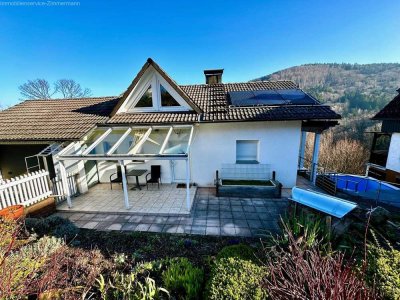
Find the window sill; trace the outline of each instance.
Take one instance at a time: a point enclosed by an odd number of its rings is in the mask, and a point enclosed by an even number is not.
[[[236,164],[259,164],[259,162],[255,160],[238,160],[237,159]]]

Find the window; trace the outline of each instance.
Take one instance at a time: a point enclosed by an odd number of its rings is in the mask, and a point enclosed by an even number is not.
[[[152,94],[152,89],[151,85],[150,85],[147,90],[143,95],[136,105],[136,107],[140,107],[145,108],[153,107]]]
[[[236,163],[258,163],[258,147],[259,141],[257,140],[237,140],[236,143]]]
[[[369,162],[375,164],[385,167],[386,166],[389,150],[391,138],[391,135],[386,133],[374,133],[374,136],[371,149],[370,154]]]
[[[138,85],[137,89],[135,88],[129,101],[126,106],[125,112],[129,111],[136,112],[146,112],[169,111],[187,111],[191,109],[183,103],[186,101],[176,92],[172,86],[159,75],[153,74],[153,76],[144,80]]]
[[[171,95],[161,84],[160,86],[161,104],[163,106],[180,106],[180,105]]]

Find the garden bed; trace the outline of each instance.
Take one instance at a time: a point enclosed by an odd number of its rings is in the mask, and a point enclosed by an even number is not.
[[[102,232],[77,228],[66,219],[51,216],[45,219],[28,219],[23,223],[0,223],[0,260],[2,264],[0,275],[0,299],[11,299],[172,299],[291,299],[295,298],[310,299],[313,294],[317,299],[324,298],[327,290],[334,292],[329,299],[378,299],[377,290],[388,299],[397,299],[400,294],[400,289],[394,287],[399,274],[400,264],[400,253],[390,247],[386,249],[379,246],[370,247],[368,271],[363,268],[364,246],[359,244],[363,239],[366,226],[356,227],[347,236],[346,241],[334,239],[327,231],[321,218],[308,214],[292,215],[283,221],[284,234],[273,238],[265,235],[261,240],[253,238],[218,237],[114,231]],[[375,234],[368,234],[368,239],[373,243]],[[393,236],[392,241],[399,241]],[[311,289],[304,289],[306,285]]]
[[[277,181],[271,180],[248,180],[242,179],[238,180],[228,179],[221,179],[221,185],[218,186],[218,196],[222,197],[257,198],[279,198],[281,194],[280,192],[281,188],[281,184]]]
[[[222,182],[222,186],[274,186],[274,185],[271,180],[265,180],[267,181],[259,180],[239,180],[223,179]]]

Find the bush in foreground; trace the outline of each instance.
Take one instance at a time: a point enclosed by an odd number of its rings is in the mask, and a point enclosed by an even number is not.
[[[372,247],[369,254],[369,261],[368,269],[369,277],[372,282],[375,280],[378,288],[380,292],[384,297],[386,299],[394,299],[392,300],[400,299],[400,251],[393,249],[386,250],[381,248],[376,247]]]
[[[259,266],[250,261],[232,257],[219,259],[213,267],[211,277],[207,285],[206,292],[206,298],[211,300],[228,299],[265,299],[267,296],[266,290],[261,288],[262,279],[266,276],[267,272],[265,267]]]
[[[285,225],[285,234],[287,237],[287,243],[284,247],[278,245],[267,252],[266,265],[269,272],[268,276],[265,276],[263,285],[273,299],[344,299],[360,299],[358,300],[376,299],[377,296],[373,288],[369,288],[364,280],[366,274],[357,270],[355,262],[345,260],[344,254],[340,252],[327,254],[319,248],[319,241],[304,245],[304,241],[294,236],[293,232]]]
[[[224,247],[218,254],[216,258],[219,260],[223,258],[231,258],[229,257],[244,259],[242,260],[247,260],[254,261],[256,258],[254,252],[254,250],[250,247],[246,245],[242,244],[236,244],[238,245],[233,245]]]
[[[192,265],[187,258],[178,258],[170,260],[169,265],[166,270],[162,274],[162,279],[166,289],[181,299],[196,299],[200,298],[201,291],[203,283],[204,274],[202,270]]]

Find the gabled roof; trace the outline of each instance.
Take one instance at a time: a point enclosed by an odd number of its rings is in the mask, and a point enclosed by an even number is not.
[[[391,101],[381,110],[371,119],[373,120],[400,120],[400,89],[398,89],[399,94]]]
[[[148,58],[146,62],[141,69],[127,89],[123,94],[120,100],[117,104],[113,110],[111,114],[112,116],[116,114],[118,110],[128,97],[139,81],[147,69],[151,66],[165,79],[188,104],[195,112],[199,113],[203,112],[201,110],[176,83],[161,67],[150,58]]]
[[[103,123],[107,121],[112,110],[115,106],[119,99],[118,97],[103,97],[99,98],[70,99],[48,100],[28,100],[0,112],[0,141],[58,141],[79,139],[88,131],[98,124]]]
[[[291,120],[315,120],[340,119],[340,115],[336,114],[329,106],[319,104],[313,105],[294,105],[272,106],[236,107],[231,106],[227,97],[227,93],[234,91],[280,90],[294,89],[298,89],[297,85],[291,81],[260,81],[256,82],[238,83],[190,85],[181,85],[180,87],[203,112],[199,115],[193,112],[169,113],[123,113],[112,116],[108,123],[117,124],[127,124],[131,123],[144,124],[180,123],[197,122],[217,122],[240,121],[268,121]]]

